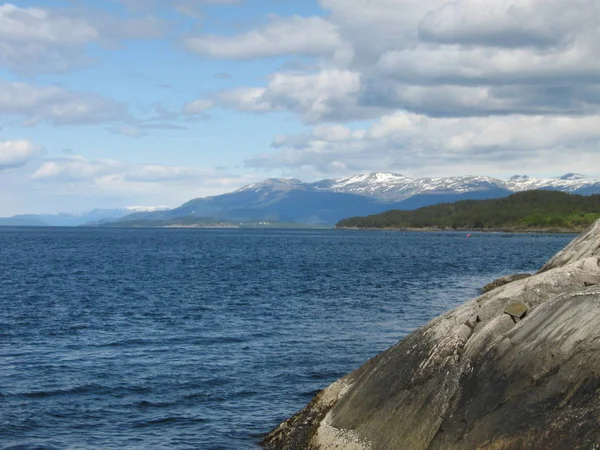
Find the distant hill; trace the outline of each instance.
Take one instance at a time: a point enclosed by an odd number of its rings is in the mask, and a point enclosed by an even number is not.
[[[167,207],[152,207],[135,206],[131,207],[116,209],[94,209],[90,211],[74,214],[70,213],[48,214],[37,214],[18,215],[4,218],[0,218],[0,226],[78,226],[86,224],[111,222],[129,214],[143,211],[147,212],[164,210]]]
[[[470,199],[480,200],[506,197],[515,192],[540,189],[587,194],[600,194],[600,180],[573,173],[550,179],[537,179],[522,175],[516,175],[505,180],[482,176],[468,176],[412,179],[399,174],[389,173],[370,173],[337,179],[328,179],[315,182],[306,182],[296,179],[269,179],[243,187],[236,191],[217,196],[194,199],[177,208],[166,211],[135,213],[116,220],[123,222],[146,220],[153,221],[168,220],[180,217],[212,217],[224,221],[260,220],[301,223],[315,225],[333,225],[345,217],[377,214],[392,209],[410,210],[432,205]]]
[[[111,210],[95,210],[80,214],[34,215],[14,217],[10,219],[34,219],[51,226],[73,226],[119,222],[121,227],[128,223],[159,222],[182,218],[212,218],[219,221],[262,221],[330,226],[347,217],[378,214],[392,209],[411,210],[431,205],[468,200],[480,200],[506,197],[516,192],[536,190],[549,190],[587,195],[600,194],[600,180],[573,173],[554,178],[532,178],[525,175],[516,175],[504,180],[485,176],[463,176],[432,178],[412,178],[392,173],[369,173],[334,179],[326,179],[314,182],[306,182],[296,179],[273,178],[245,186],[235,191],[210,197],[193,199],[173,209],[139,207]]]
[[[15,216],[17,217],[0,218],[0,226],[13,227],[30,226],[39,227],[43,227],[48,226],[48,224],[37,218],[33,216]]]
[[[298,189],[282,184],[273,183],[258,190],[243,190],[217,196],[191,200],[179,207],[171,210],[152,213],[136,213],[121,218],[118,222],[170,220],[182,217],[211,217],[227,221],[239,221],[260,220],[282,222],[292,222],[317,225],[334,224],[342,217],[365,213],[370,214],[382,212],[389,208],[389,204],[384,204],[376,199],[350,194],[330,192],[320,192]]]
[[[588,226],[600,217],[600,195],[584,196],[549,190],[541,190],[517,193],[505,198],[486,200],[468,200],[425,207],[413,211],[391,210],[379,214],[362,217],[353,217],[339,221],[336,227],[369,228],[408,228],[425,229],[430,228],[449,229],[546,229],[579,230]]]
[[[192,200],[175,209],[155,212],[131,214],[121,218],[117,222],[127,222],[145,220],[151,221],[166,220],[182,217],[210,217],[232,221],[263,220],[300,223],[314,225],[333,225],[341,219],[349,216],[380,213],[391,208],[402,209],[413,209],[417,207],[448,201],[453,201],[470,198],[495,198],[508,196],[511,192],[501,188],[488,188],[472,192],[440,191],[425,192],[400,201],[391,202],[373,196],[347,192],[337,192],[327,189],[323,186],[318,187],[295,180],[271,179],[261,183],[251,185],[234,192],[216,196]]]

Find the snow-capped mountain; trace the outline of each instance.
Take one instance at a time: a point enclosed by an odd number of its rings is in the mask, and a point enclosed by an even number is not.
[[[245,192],[247,191],[258,192],[262,190],[279,191],[287,191],[293,189],[304,189],[307,184],[297,179],[274,178],[270,178],[261,182],[248,185],[243,187],[235,192]]]
[[[330,189],[335,192],[353,193],[377,198],[384,201],[400,201],[425,192],[432,193],[462,193],[500,188],[506,188],[499,181],[489,177],[473,176],[438,178],[428,178],[412,179],[399,174],[387,173],[373,173],[360,175],[332,181]]]
[[[337,179],[328,179],[310,183],[305,183],[295,179],[270,179],[241,188],[238,192],[253,191],[253,192],[278,190],[285,191],[296,189],[324,191],[359,195],[374,198],[386,202],[398,202],[422,194],[463,194],[474,192],[493,190],[504,190],[512,192],[541,189],[587,194],[600,193],[600,179],[588,178],[582,175],[571,173],[555,178],[531,178],[525,175],[516,175],[504,180],[496,178],[483,176],[466,176],[414,179],[395,173],[368,173]]]
[[[543,189],[549,189],[567,192],[576,192],[581,189],[593,187],[597,187],[600,193],[600,179],[588,178],[579,174],[570,173],[556,178],[541,179],[531,178],[527,176],[514,176],[503,182],[506,188],[515,192],[528,190]]]
[[[125,207],[124,210],[130,213],[135,212],[152,212],[166,210],[170,208],[166,206],[128,206],[130,207]]]
[[[429,178],[410,178],[396,173],[370,173],[335,179],[328,179],[308,183],[297,179],[283,179],[273,178],[246,186],[236,191],[211,197],[193,199],[174,209],[136,206],[117,210],[95,210],[77,215],[63,214],[48,216],[22,216],[1,220],[0,224],[43,225],[75,226],[85,224],[101,224],[112,221],[123,222],[153,222],[185,217],[196,217],[236,221],[261,220],[329,225],[348,217],[375,214],[392,209],[408,210],[430,205],[465,200],[480,200],[505,197],[515,192],[538,189],[556,190],[585,195],[600,194],[600,179],[589,178],[579,174],[570,173],[554,178],[533,178],[523,175],[516,175],[504,180],[485,176],[468,176]]]

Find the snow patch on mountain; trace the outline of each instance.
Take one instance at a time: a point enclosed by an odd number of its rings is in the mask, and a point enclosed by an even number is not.
[[[241,188],[234,192],[242,192],[249,191],[258,192],[265,189],[270,190],[279,190],[284,191],[294,189],[301,189],[307,184],[297,179],[275,178],[271,178],[261,182],[248,185]]]
[[[297,179],[287,179],[275,178],[243,187],[237,192],[250,191],[285,191],[294,189],[323,191],[361,195],[391,202],[400,201],[419,194],[467,193],[495,189],[501,189],[513,192],[541,189],[549,189],[567,192],[576,192],[581,189],[600,193],[600,179],[594,178],[588,178],[580,174],[569,173],[557,178],[532,178],[526,175],[515,175],[505,180],[484,176],[463,176],[432,178],[421,178],[413,179],[397,173],[376,172],[356,175],[337,179],[327,179],[310,183],[305,183]]]
[[[165,206],[128,206],[130,207],[126,207],[123,209],[129,212],[149,212],[162,211],[170,209],[169,207]]]

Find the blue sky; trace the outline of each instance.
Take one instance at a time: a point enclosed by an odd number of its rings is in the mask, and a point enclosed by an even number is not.
[[[0,1],[0,216],[31,212],[56,212],[139,205],[177,205],[192,198],[226,192],[268,177],[327,178],[372,171],[393,171],[412,176],[486,175],[504,177],[523,172],[533,176],[553,176],[568,172],[600,175],[600,54],[596,42],[600,41],[600,7],[595,0],[455,0],[322,0],[318,1],[184,0]]]

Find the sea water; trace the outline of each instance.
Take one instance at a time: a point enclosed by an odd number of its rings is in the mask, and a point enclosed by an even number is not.
[[[477,234],[468,239],[465,233],[415,233],[337,230],[264,230],[0,228],[0,449],[254,449],[263,434],[306,404],[315,393],[441,313],[477,295],[480,287],[498,276],[537,269],[573,237],[563,235]]]

